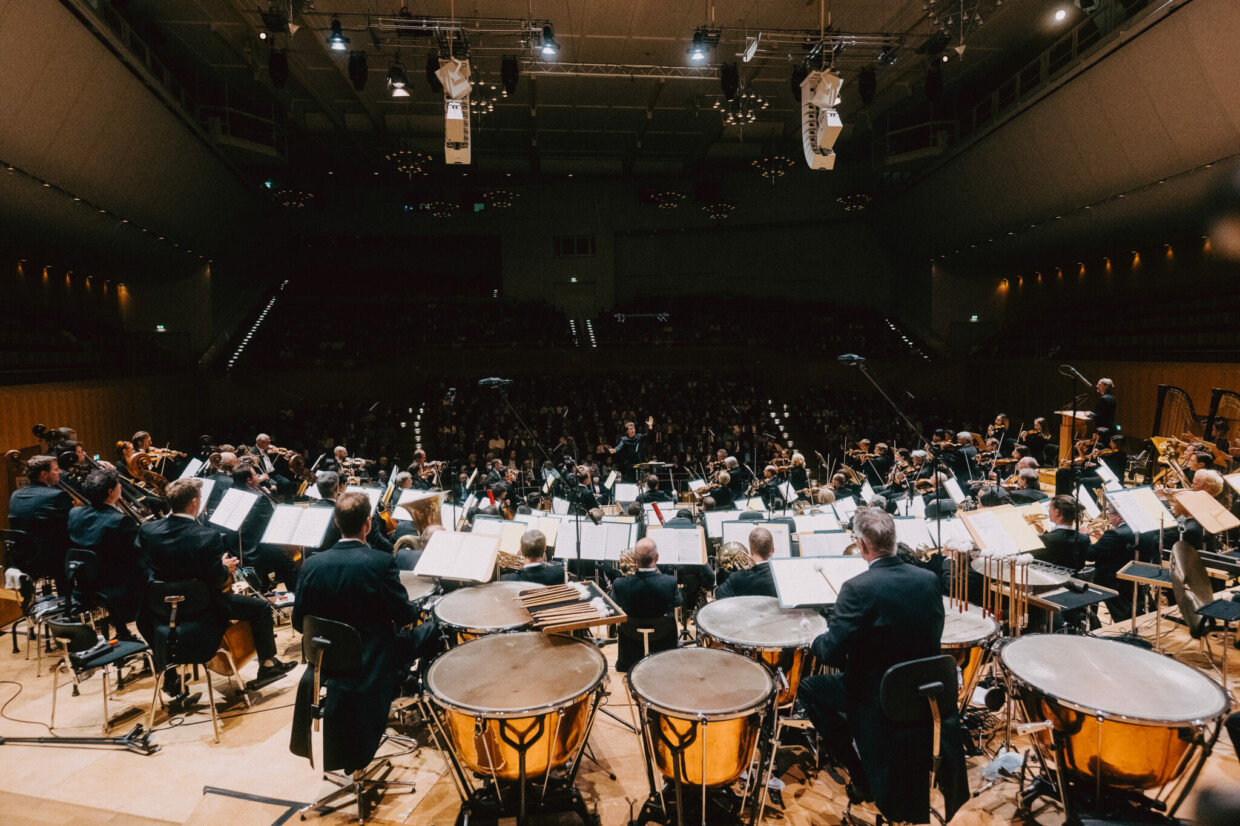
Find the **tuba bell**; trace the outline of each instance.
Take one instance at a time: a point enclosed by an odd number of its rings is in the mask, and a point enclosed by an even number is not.
[[[441,508],[442,496],[438,493],[433,493],[411,501],[398,505],[408,512],[419,534],[423,534],[429,525],[442,525]]]

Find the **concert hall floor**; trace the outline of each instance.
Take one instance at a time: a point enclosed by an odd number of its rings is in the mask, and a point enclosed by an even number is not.
[[[264,689],[252,712],[238,702],[228,709],[219,744],[213,744],[209,714],[195,714],[172,727],[157,713],[154,741],[163,747],[155,756],[139,756],[121,751],[0,745],[0,806],[5,824],[221,824],[255,826],[282,823],[289,810],[285,802],[308,801],[321,792],[318,772],[288,750],[294,690],[299,671]],[[599,714],[590,743],[603,768],[586,758],[577,784],[592,807],[596,802],[603,824],[624,824],[645,798],[647,786],[637,737],[604,714]],[[372,823],[451,824],[455,818],[459,800],[434,745],[397,760],[399,771],[392,777],[416,782],[416,794],[388,794]],[[766,823],[778,820],[796,826],[839,822],[844,792],[825,775],[808,783],[796,765],[783,771],[785,809],[779,819],[768,809]],[[50,712],[51,676],[35,677],[35,663],[10,653],[7,639],[0,650],[0,679],[20,681],[25,688],[4,712],[11,718],[48,721]],[[97,674],[82,685],[80,698],[63,686],[58,701],[59,735],[98,735],[102,707]],[[1004,781],[979,793],[952,822],[981,826],[1028,822],[1014,817],[1015,781]],[[1240,766],[1224,732],[1180,815],[1191,819],[1197,795],[1207,787],[1240,785]],[[1188,663],[1201,666],[1196,644],[1181,626],[1162,622],[1164,647]],[[631,717],[624,681],[612,675],[606,707],[627,722]],[[144,678],[118,696],[114,709],[127,703],[144,710],[153,690],[150,678]],[[0,720],[0,735],[39,736],[43,727]],[[297,658],[298,637],[285,625],[276,636],[284,657]],[[1056,805],[1042,802],[1034,813],[1038,824],[1058,824],[1063,819]],[[970,759],[971,788],[983,789],[982,771],[989,757]],[[1233,653],[1230,664],[1233,703],[1240,695],[1240,654]],[[268,798],[273,802],[252,801],[205,791],[206,787]],[[329,823],[348,823],[350,808],[321,819]],[[535,818],[534,823],[576,823],[575,817]],[[1153,638],[1152,614],[1140,623],[1143,635]],[[12,697],[14,686],[0,684],[0,703]],[[139,718],[133,714],[117,727],[122,734]],[[430,739],[421,725],[412,733],[425,743]],[[615,646],[604,647],[609,663],[614,662]],[[874,812],[865,806],[859,812],[872,822]],[[792,759],[800,752],[790,749],[782,753]],[[253,662],[242,671],[252,677]]]

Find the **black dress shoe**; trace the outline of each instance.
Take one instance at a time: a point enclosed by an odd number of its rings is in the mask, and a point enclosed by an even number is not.
[[[294,669],[298,664],[294,662],[284,662],[273,658],[273,664],[270,666],[260,664],[257,676],[259,680],[283,675]]]

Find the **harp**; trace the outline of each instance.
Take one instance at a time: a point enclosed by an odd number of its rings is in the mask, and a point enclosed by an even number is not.
[[[1209,415],[1197,415],[1191,397],[1181,388],[1169,385],[1159,385],[1153,428],[1153,435],[1157,437],[1173,437],[1178,438],[1183,434],[1188,433],[1198,438],[1204,438]]]

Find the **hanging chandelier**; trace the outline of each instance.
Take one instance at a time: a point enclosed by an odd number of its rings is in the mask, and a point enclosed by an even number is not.
[[[431,154],[410,150],[398,150],[389,153],[385,156],[388,161],[394,164],[399,171],[410,176],[424,173],[432,160]]]
[[[731,100],[721,97],[715,100],[712,108],[721,112],[724,124],[730,126],[735,125],[742,126],[757,121],[758,112],[769,108],[769,101],[755,91],[746,86],[741,86],[736,92]]]
[[[703,205],[703,210],[711,220],[720,221],[727,219],[735,209],[735,204],[727,201],[718,201]]]
[[[752,165],[759,170],[761,175],[773,182],[776,178],[784,176],[795,164],[793,160],[784,154],[773,154],[760,158],[753,159]]]

